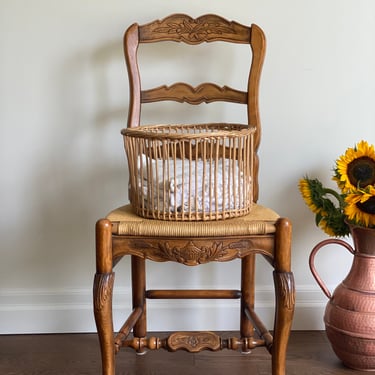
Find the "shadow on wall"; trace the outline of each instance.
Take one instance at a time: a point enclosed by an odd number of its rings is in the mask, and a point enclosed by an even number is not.
[[[127,101],[126,73],[124,68],[121,42],[107,44],[94,51],[82,51],[56,67],[56,85],[52,91],[54,96],[54,108],[46,108],[46,116],[49,120],[38,140],[42,157],[35,171],[29,191],[35,193],[30,198],[33,202],[33,209],[26,224],[28,233],[27,253],[28,259],[24,259],[33,281],[33,285],[38,284],[43,288],[80,287],[86,288],[91,287],[95,264],[94,249],[94,226],[97,219],[105,215],[110,208],[126,203],[127,170],[120,130],[126,123]]]

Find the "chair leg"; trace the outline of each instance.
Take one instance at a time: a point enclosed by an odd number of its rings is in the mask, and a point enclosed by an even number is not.
[[[94,302],[94,312],[97,329],[100,343],[102,360],[102,375],[115,375],[115,355],[113,327],[112,308],[112,298],[114,279],[114,274],[112,271],[112,225],[109,220],[103,219],[97,222],[96,227],[96,272],[94,280],[93,294]]]
[[[142,313],[140,317],[135,325],[133,329],[133,333],[134,337],[146,337],[147,333],[146,308],[146,300],[145,296],[146,290],[145,261],[144,259],[134,256],[132,256],[131,259],[132,281],[132,287],[133,309],[137,307],[142,307]]]
[[[271,352],[272,356],[272,375],[285,375],[286,365],[286,355],[294,311],[295,297],[294,279],[291,270],[291,239],[292,229],[291,224],[288,220],[283,218],[278,220],[276,226],[275,263],[274,278],[276,301],[276,306],[274,328],[274,338]]]
[[[252,337],[253,333],[254,327],[252,323],[248,318],[245,313],[245,309],[248,308],[254,309],[255,291],[254,283],[255,281],[255,254],[251,254],[241,259],[241,310],[240,329],[241,337]]]

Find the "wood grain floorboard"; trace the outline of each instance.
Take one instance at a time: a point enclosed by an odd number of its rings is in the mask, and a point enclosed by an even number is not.
[[[96,334],[56,334],[51,335],[0,335],[0,375],[100,375],[101,366],[99,345]],[[245,355],[235,352],[226,350],[216,353],[206,351],[196,354],[180,351],[173,354],[163,350],[151,351],[144,355],[137,355],[130,349],[122,350],[116,357],[116,375],[243,375],[271,375],[271,369],[270,356],[264,348],[257,348],[252,353]],[[348,374],[368,375],[369,372],[351,370],[342,365],[331,349],[324,332],[318,331],[293,331],[291,337],[288,351],[287,366],[287,375],[344,375]]]

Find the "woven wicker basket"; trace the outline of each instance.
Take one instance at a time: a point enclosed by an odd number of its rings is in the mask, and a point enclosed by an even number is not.
[[[123,129],[124,143],[129,165],[129,199],[136,213],[141,217],[177,221],[217,220],[241,216],[249,213],[252,205],[253,141],[254,129],[247,125],[220,123],[210,124],[178,125],[154,125]]]

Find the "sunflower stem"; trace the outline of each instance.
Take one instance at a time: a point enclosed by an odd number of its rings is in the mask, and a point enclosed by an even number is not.
[[[342,196],[334,190],[329,188],[324,188],[323,191],[324,191],[324,195],[329,194],[335,197],[337,200],[338,201],[340,210],[342,210],[344,208],[345,204],[345,202]]]

